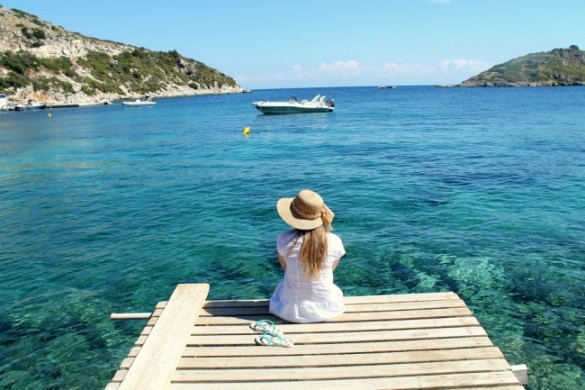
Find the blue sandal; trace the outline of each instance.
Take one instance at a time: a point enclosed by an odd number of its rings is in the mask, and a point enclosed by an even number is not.
[[[257,322],[255,322],[249,325],[250,329],[256,332],[262,333],[266,333],[272,336],[283,338],[283,332],[275,325],[273,321],[269,320],[260,320]]]
[[[268,333],[264,333],[256,337],[255,340],[256,344],[264,346],[282,347],[289,348],[294,345],[293,341],[285,338],[281,336],[275,336]]]

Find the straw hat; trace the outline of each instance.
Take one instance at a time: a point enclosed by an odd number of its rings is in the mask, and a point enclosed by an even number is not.
[[[300,191],[295,198],[282,198],[277,201],[277,210],[281,218],[292,227],[299,230],[312,230],[324,224],[324,218],[326,223],[330,223],[333,218],[333,213],[328,209],[320,195],[310,190],[304,190]]]

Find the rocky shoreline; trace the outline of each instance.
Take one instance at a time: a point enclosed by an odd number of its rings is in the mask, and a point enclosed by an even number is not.
[[[110,104],[115,101],[132,100],[145,97],[139,94],[125,95],[100,93],[93,96],[89,96],[82,93],[65,95],[61,93],[44,93],[20,90],[15,94],[11,96],[7,96],[7,100],[4,105],[0,107],[0,111],[19,111],[36,108],[69,107],[74,107]],[[165,98],[210,95],[247,93],[251,91],[239,87],[227,87],[199,90],[188,88],[179,87],[158,92],[154,94],[148,94],[154,98]]]
[[[8,106],[30,106],[31,102],[49,105],[80,105],[103,104],[108,101],[141,98],[147,95],[155,98],[238,93],[247,92],[232,78],[196,60],[184,57],[175,51],[159,52],[120,43],[88,37],[81,34],[68,31],[61,27],[30,14],[14,9],[8,9],[0,6],[0,93],[8,98]],[[6,105],[5,97],[0,104]]]

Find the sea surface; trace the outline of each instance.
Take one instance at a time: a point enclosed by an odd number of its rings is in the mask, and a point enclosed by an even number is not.
[[[210,299],[268,298],[282,276],[276,256],[275,237],[286,228],[275,211],[277,198],[294,196],[302,187],[318,191],[336,214],[334,228],[348,250],[334,277],[346,295],[364,295],[453,291],[462,297],[511,364],[528,364],[531,389],[585,389],[585,87],[470,89],[399,86],[395,89],[342,88],[259,90],[246,94],[160,99],[155,107],[127,108],[117,105],[0,114],[0,389],[103,389],[145,325],[145,321],[110,321],[110,312],[150,312],[158,302],[169,298],[177,283],[211,283]],[[334,113],[264,116],[250,104],[257,100],[311,99],[318,92],[336,100]]]

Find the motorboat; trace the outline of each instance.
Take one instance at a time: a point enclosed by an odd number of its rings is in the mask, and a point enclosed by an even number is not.
[[[30,110],[41,109],[45,109],[47,104],[44,102],[42,102],[34,100],[29,100],[28,105],[28,109]]]
[[[42,109],[46,108],[46,103],[31,99],[25,104],[17,104],[14,106],[14,110],[17,111],[33,110]]]
[[[283,114],[302,113],[325,112],[332,112],[334,109],[334,100],[318,94],[311,101],[305,100],[298,101],[294,96],[288,101],[258,101],[252,103],[254,107],[264,114]]]
[[[137,99],[133,101],[126,101],[122,102],[122,105],[128,107],[152,106],[156,105],[156,101],[151,97],[146,98],[145,100]]]

